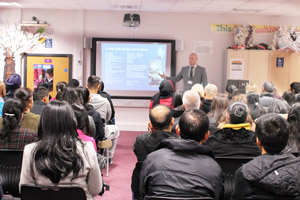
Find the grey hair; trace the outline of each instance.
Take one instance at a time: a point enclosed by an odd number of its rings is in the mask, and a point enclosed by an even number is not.
[[[187,90],[184,94],[182,99],[185,110],[185,111],[194,110],[198,110],[200,107],[201,102],[200,97],[196,92],[191,90]]]
[[[274,89],[274,86],[272,82],[268,81],[266,81],[266,83],[265,81],[263,85],[264,91],[271,93],[273,93]]]

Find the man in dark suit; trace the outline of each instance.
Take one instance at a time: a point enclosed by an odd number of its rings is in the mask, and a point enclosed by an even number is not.
[[[164,75],[160,74],[160,75],[162,78],[171,80],[173,82],[177,82],[183,79],[184,87],[183,89],[186,91],[186,90],[190,90],[193,85],[197,83],[199,83],[203,85],[204,88],[207,84],[207,79],[206,70],[205,68],[198,65],[197,64],[198,58],[196,53],[191,53],[189,57],[189,66],[182,67],[181,71],[178,73],[176,77],[167,77],[163,74]]]

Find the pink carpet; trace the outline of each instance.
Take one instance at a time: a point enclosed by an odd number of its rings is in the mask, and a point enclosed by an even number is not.
[[[133,132],[121,131],[119,138],[117,147],[115,153],[113,163],[109,169],[109,177],[106,177],[106,169],[103,169],[103,174],[104,182],[110,184],[110,191],[106,191],[103,195],[96,198],[98,200],[128,200],[132,199],[131,190],[131,178],[132,172],[136,162],[136,158],[133,152],[133,145],[135,141],[137,135],[144,133],[142,132]]]

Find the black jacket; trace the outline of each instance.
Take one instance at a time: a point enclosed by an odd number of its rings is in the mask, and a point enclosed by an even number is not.
[[[169,138],[162,141],[157,150],[147,156],[147,157],[143,164],[141,173],[140,186],[141,195],[148,197],[152,196],[167,197],[191,198],[202,197],[212,197],[217,200],[222,196],[223,188],[223,184],[222,171],[220,167],[216,162],[210,149],[202,145],[195,141],[191,140],[173,138]]]
[[[253,160],[245,164],[237,170],[236,175],[235,186],[234,191],[232,195],[232,200],[241,200],[245,197],[252,196],[266,196],[271,197],[268,199],[274,199],[281,196],[295,196],[300,194],[300,159],[288,153],[284,153],[280,154],[274,155],[267,154],[254,158]]]
[[[89,104],[86,104],[86,108],[89,116],[91,116],[93,119],[95,124],[96,130],[95,138],[96,142],[103,140],[103,139],[105,136],[104,127],[103,122],[99,113],[96,111],[95,110],[93,106]]]
[[[47,104],[41,101],[35,101],[31,110],[32,113],[36,114],[41,115],[41,113],[43,109]]]
[[[261,155],[261,151],[258,147],[256,143],[256,136],[254,132],[247,130],[243,128],[236,130],[229,128],[224,128],[210,135],[210,136],[206,142],[205,145],[211,148],[215,157],[255,157]]]
[[[208,99],[203,99],[202,102],[202,106],[201,104],[200,110],[205,111],[203,112],[208,113],[212,110],[211,109],[212,100]]]
[[[137,162],[135,167],[133,171],[132,177],[131,188],[133,192],[136,199],[140,198],[139,189],[139,183],[140,173],[143,161],[146,159],[147,155],[154,151],[155,149],[162,140],[167,138],[170,137],[177,137],[177,135],[173,133],[162,131],[153,131],[153,133],[149,133],[140,135],[138,135],[134,144],[133,150],[137,158]]]

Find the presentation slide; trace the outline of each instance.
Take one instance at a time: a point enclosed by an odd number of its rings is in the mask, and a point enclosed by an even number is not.
[[[102,68],[101,74],[107,90],[128,90],[157,91],[159,85],[162,80],[158,73],[164,74],[166,69],[166,58],[167,44],[141,44],[107,43],[103,43],[101,47],[101,64]]]
[[[171,40],[158,40],[136,39],[128,41],[128,39],[114,39],[107,41],[107,39],[96,38],[93,42],[93,47],[96,50],[92,50],[92,58],[95,58],[95,74],[101,78],[105,85],[104,90],[106,91],[114,97],[142,97],[149,98],[159,91],[159,86],[162,80],[159,74],[171,75],[171,71],[176,68],[174,60],[175,48],[174,47],[175,41]]]

